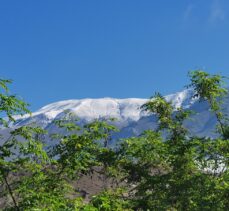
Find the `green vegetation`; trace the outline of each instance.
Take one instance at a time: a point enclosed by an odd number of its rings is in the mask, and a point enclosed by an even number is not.
[[[56,121],[55,124],[65,132],[58,134],[46,134],[48,132],[33,124],[20,127],[11,131],[9,137],[0,137],[6,141],[0,147],[0,200],[5,201],[4,210],[80,210],[84,211],[155,210],[229,210],[229,128],[228,119],[221,110],[222,99],[227,93],[224,82],[225,78],[219,75],[211,75],[200,70],[189,73],[191,83],[187,86],[193,88],[196,93],[193,97],[198,97],[200,101],[207,101],[218,122],[217,129],[219,137],[214,139],[207,137],[193,137],[183,125],[183,121],[188,118],[192,112],[181,108],[176,109],[159,94],[156,94],[141,108],[157,115],[158,121],[158,127],[154,130],[145,131],[138,137],[132,137],[121,141],[117,148],[113,149],[108,147],[111,135],[118,130],[110,123],[114,120],[95,121],[80,127],[75,117],[68,113],[65,118]],[[22,115],[29,112],[27,104],[15,96],[9,94],[8,89],[9,80],[0,80],[1,91],[0,96],[0,112],[8,117],[7,121],[1,117],[2,126],[7,127],[14,121],[14,115]],[[73,181],[77,183],[84,175],[91,175],[96,174],[101,175],[104,181],[103,190],[88,201],[84,200],[73,185]],[[55,144],[52,148],[47,148],[44,143],[45,134],[49,136]],[[112,186],[107,184],[112,182]]]

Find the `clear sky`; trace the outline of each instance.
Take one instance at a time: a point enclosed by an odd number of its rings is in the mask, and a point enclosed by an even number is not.
[[[122,98],[133,97],[148,98],[156,91],[166,94],[182,90],[184,85],[188,83],[187,72],[197,68],[204,68],[207,72],[229,75],[229,0],[60,0],[41,0],[37,1],[25,0],[1,0],[0,5],[0,77],[13,79],[12,92],[17,93],[30,103],[32,111],[51,102],[68,99],[109,97]]]

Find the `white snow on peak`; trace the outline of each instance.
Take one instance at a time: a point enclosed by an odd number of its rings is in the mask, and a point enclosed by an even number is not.
[[[186,89],[180,92],[174,93],[176,94],[172,94],[165,96],[165,97],[167,101],[171,101],[174,107],[177,108],[181,107],[185,108],[189,108],[194,102],[196,102],[197,99],[194,99],[193,96],[193,90],[191,89]]]
[[[154,129],[156,125],[156,119],[147,112],[141,110],[141,106],[150,99],[129,98],[125,99],[105,98],[98,99],[79,99],[67,100],[53,103],[43,107],[31,115],[19,116],[15,116],[16,122],[11,127],[26,125],[34,122],[38,125],[54,133],[57,129],[52,122],[54,119],[58,119],[66,115],[66,110],[72,113],[80,119],[79,124],[89,122],[96,119],[114,118],[118,121],[113,122],[120,130],[120,131],[116,138],[119,137],[128,137],[141,134],[145,129]],[[214,115],[212,115],[207,104],[199,103],[201,104],[196,103],[198,99],[193,99],[192,97],[194,93],[192,89],[186,89],[186,90],[165,96],[166,100],[171,102],[175,108],[183,107],[185,109],[191,108],[198,113],[192,117],[192,119],[185,122],[186,127],[190,129],[193,134],[201,136],[217,137],[215,130],[216,121]],[[229,98],[225,98],[224,110],[226,114],[229,114],[228,104],[229,106]]]
[[[48,118],[53,119],[63,112],[67,110],[74,114],[78,117],[88,120],[96,119],[104,117],[113,117],[119,119],[129,119],[137,121],[141,115],[141,111],[140,106],[145,103],[148,99],[143,99],[131,98],[125,99],[103,98],[99,99],[92,99],[70,100],[62,101],[50,104],[41,108],[41,109],[34,113],[33,112],[33,116],[41,114],[45,114]]]
[[[147,99],[134,98],[120,99],[110,98],[106,98],[92,99],[89,98],[85,99],[78,99],[68,100],[52,103],[43,107],[37,111],[32,114],[32,118],[34,118],[43,125],[46,125],[54,119],[64,115],[66,110],[74,114],[78,118],[86,121],[90,121],[95,119],[106,118],[115,118],[121,122],[125,125],[129,122],[134,121],[138,121],[142,117],[150,114],[141,110],[141,106],[149,100]],[[171,101],[175,108],[182,107],[187,108],[195,101],[191,98],[193,91],[189,89],[166,96],[165,97],[167,101]],[[30,116],[27,115],[23,117],[18,117],[15,119],[25,119]]]

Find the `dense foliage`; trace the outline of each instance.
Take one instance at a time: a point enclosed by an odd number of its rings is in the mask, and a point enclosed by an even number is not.
[[[229,128],[228,119],[223,112],[221,107],[223,98],[227,93],[224,82],[225,78],[219,75],[212,75],[199,70],[189,73],[191,83],[187,86],[196,91],[193,97],[208,103],[218,122],[216,129],[219,134],[218,138],[200,137],[192,136],[182,122],[192,115],[192,111],[172,107],[172,102],[168,102],[157,92],[147,103],[142,106],[143,110],[155,114],[158,119],[158,127],[154,130],[145,131],[139,137],[132,137],[119,141],[116,148],[110,148],[109,143],[113,133],[117,132],[117,128],[112,125],[112,119],[98,120],[81,126],[73,114],[67,112],[64,118],[55,121],[56,126],[60,128],[62,132],[58,134],[49,134],[34,123],[10,130],[10,135],[6,137],[1,137],[4,141],[0,148],[0,202],[3,210],[75,210],[90,211],[99,210],[103,211],[122,210],[229,210]],[[15,121],[13,115],[22,115],[29,112],[25,103],[16,96],[9,93],[8,86],[9,80],[0,80],[1,91],[0,96],[0,112],[9,118],[0,118],[2,126],[6,128]],[[103,181],[103,186],[100,192],[86,200],[79,194],[79,190],[73,184],[89,174],[92,178],[94,174],[99,174]],[[51,147],[46,146],[47,136],[52,140]]]

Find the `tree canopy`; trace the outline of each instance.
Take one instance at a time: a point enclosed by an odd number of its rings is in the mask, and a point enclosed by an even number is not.
[[[7,137],[1,137],[4,141],[0,148],[0,205],[2,210],[77,210],[88,211],[99,210],[103,211],[116,210],[202,210],[229,210],[229,204],[229,130],[228,117],[222,111],[223,98],[227,96],[226,78],[220,75],[211,75],[201,70],[197,70],[189,73],[190,81],[189,87],[195,91],[193,97],[208,103],[211,111],[215,116],[218,123],[216,127],[219,136],[216,138],[192,136],[183,123],[193,112],[183,108],[174,108],[171,102],[167,102],[161,94],[157,93],[140,108],[157,116],[158,125],[156,129],[144,131],[140,136],[127,138],[117,142],[117,146],[113,148],[108,147],[112,137],[112,134],[119,130],[112,124],[113,119],[96,120],[83,126],[79,124],[77,119],[69,112],[64,118],[55,120],[56,126],[62,128],[63,133],[51,134],[34,123],[19,127],[9,128],[11,134]],[[0,118],[2,127],[7,127],[15,121],[14,115],[30,114],[27,103],[15,95],[11,95],[8,88],[10,80],[0,80],[0,109],[1,115],[7,118]],[[86,201],[79,193],[74,184],[87,175],[91,176],[99,174],[103,181],[103,186],[98,194],[91,196]],[[55,143],[50,147],[46,146],[47,137]]]

